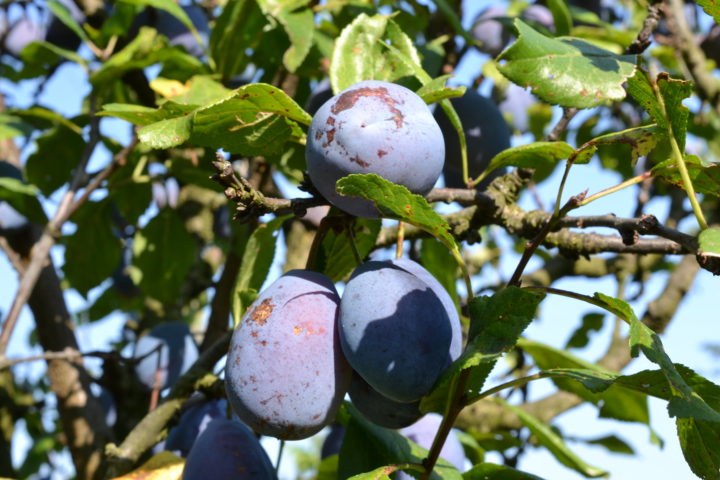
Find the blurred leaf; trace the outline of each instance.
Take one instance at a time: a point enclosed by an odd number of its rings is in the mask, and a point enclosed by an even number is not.
[[[347,232],[343,229],[342,231],[329,231],[324,238],[321,247],[316,263],[316,268],[335,282],[344,281],[349,274],[354,270],[357,264]],[[352,225],[355,243],[361,258],[365,258],[374,249],[377,237],[381,228],[381,219],[371,219],[357,218]]]
[[[584,348],[589,342],[589,333],[600,331],[603,325],[604,315],[597,313],[588,313],[583,316],[581,326],[577,328],[565,345],[565,349],[574,348]]]
[[[579,39],[570,37],[548,38],[539,33],[517,18],[514,23],[519,33],[518,41],[502,52],[498,59],[506,63],[499,65],[499,70],[516,84],[526,87],[532,87],[532,92],[546,102],[567,107],[588,108],[623,99],[626,95],[622,85],[635,71],[635,55],[618,55]]]
[[[79,164],[86,146],[86,142],[81,135],[63,126],[59,125],[37,138],[36,143],[36,150],[28,157],[25,167],[25,174],[29,182],[37,186],[45,196],[49,196],[59,188],[71,180],[72,170]]]
[[[400,463],[420,463],[427,455],[428,451],[413,442],[396,431],[380,427],[365,419],[351,404],[347,404],[347,409],[350,414],[342,446],[339,455],[338,478],[349,478],[388,465]],[[440,457],[430,477],[431,480],[458,480],[462,478],[460,473],[448,462]]]
[[[548,0],[547,5],[553,16],[553,21],[557,36],[565,36],[569,35],[573,25],[572,16],[566,3],[561,0]]]
[[[467,88],[464,86],[456,86],[452,87],[444,84],[451,75],[446,75],[432,80],[428,83],[424,84],[416,93],[428,104],[439,102],[440,100],[454,98],[463,96]]]
[[[174,102],[181,105],[189,105],[194,106],[211,104],[224,98],[233,92],[225,87],[210,76],[206,75],[195,75],[182,85],[182,90],[175,95],[166,95]]]
[[[720,23],[720,4],[718,4],[717,0],[697,0],[697,2],[703,9],[708,15],[712,16],[716,23]]]
[[[592,139],[587,142],[577,151],[574,159],[574,163],[582,164],[588,162],[597,149],[597,145],[628,144],[631,148],[631,165],[634,165],[639,157],[646,155],[655,148],[660,136],[656,125],[648,125],[610,133]]]
[[[466,458],[474,465],[483,462],[485,458],[485,450],[474,436],[462,430],[455,429],[452,433],[457,437],[461,444]]]
[[[444,218],[439,215],[422,196],[411,193],[407,188],[393,183],[375,174],[352,174],[338,180],[336,189],[341,195],[361,197],[373,201],[382,217],[400,220],[423,229],[442,241],[449,248],[457,248],[457,244],[449,231],[449,226]]]
[[[135,283],[145,294],[163,302],[172,302],[177,299],[177,295],[186,278],[187,273],[195,262],[197,254],[197,246],[195,241],[185,228],[182,220],[175,211],[169,208],[165,208],[160,211],[147,225],[136,233],[133,244],[133,269],[131,273]]]
[[[702,267],[715,273],[716,268],[711,266],[711,262],[719,263],[720,259],[720,227],[714,226],[701,231],[698,237],[699,249],[697,255],[698,261]]]
[[[413,76],[416,70],[408,66],[406,58],[399,58],[396,49],[420,68],[421,62],[418,52],[399,26],[388,15],[376,15],[371,17],[363,13],[358,16],[351,24],[344,28],[336,40],[330,65],[330,80],[335,94],[361,81],[368,80],[382,80],[391,82],[406,76]],[[389,50],[385,47],[387,40],[394,48]]]
[[[87,42],[91,41],[85,32],[73,17],[72,14],[68,8],[60,2],[56,0],[49,0],[46,4],[49,9],[57,18],[83,41]]]
[[[178,3],[173,0],[119,0],[125,3],[147,6],[166,11],[181,22],[186,27],[199,39],[197,30],[189,17],[183,8]],[[200,44],[202,40],[198,40]]]
[[[185,460],[168,451],[162,451],[152,457],[138,468],[127,474],[112,480],[178,480],[182,477],[182,472],[184,468]]]
[[[33,126],[23,121],[21,117],[4,112],[0,112],[0,140],[10,139],[22,136],[29,136],[33,130]]]
[[[251,59],[245,53],[247,49],[251,49],[258,45],[263,36],[262,32],[268,21],[254,0],[236,0],[225,3],[222,11],[217,19],[210,36],[210,53],[215,63],[217,71],[221,74],[223,79],[229,79],[243,72]]]
[[[469,306],[471,319],[468,344],[464,352],[440,377],[430,393],[422,399],[420,407],[422,412],[437,411],[443,412],[451,390],[462,370],[471,369],[465,393],[468,405],[477,398],[488,375],[501,355],[514,346],[520,335],[533,319],[538,306],[545,295],[514,287],[510,287],[499,291],[491,297],[486,296],[473,298]]]
[[[546,142],[542,141],[516,147],[509,148],[498,154],[493,158],[485,172],[489,173],[494,170],[502,167],[513,166],[529,168],[536,168],[546,166],[552,166],[558,161],[569,157],[573,154],[574,150],[570,145],[564,142]]]
[[[585,462],[569,449],[561,437],[554,432],[549,426],[519,407],[510,404],[496,397],[496,401],[517,415],[520,420],[531,432],[536,438],[539,443],[550,451],[557,460],[564,465],[589,478],[607,477],[609,473],[590,465]]]
[[[559,389],[573,393],[587,401],[599,406],[599,413],[602,418],[612,418],[624,421],[637,422],[649,424],[649,415],[647,399],[646,395],[620,388],[608,388],[620,374],[608,370],[579,358],[564,350],[560,350],[544,344],[526,339],[520,339],[517,345],[534,358],[538,367],[543,370],[560,369],[582,369],[586,370],[579,376],[572,372],[567,372],[567,376],[573,380],[566,379],[564,375],[552,375],[553,382]]]
[[[609,435],[597,438],[581,440],[589,444],[602,446],[611,452],[630,455],[634,455],[636,453],[633,449],[627,442],[615,435]]]
[[[47,217],[38,199],[38,190],[35,186],[26,184],[21,180],[15,178],[5,177],[0,177],[0,199],[8,202],[17,211],[34,222],[43,225],[48,221]]]
[[[284,53],[283,62],[287,70],[294,73],[306,58],[312,46],[315,28],[313,12],[311,8],[299,8],[308,5],[309,0],[258,0],[259,5],[263,12],[276,18],[283,27],[291,42],[291,47]]]
[[[251,304],[246,301],[253,297],[252,292],[259,292],[267,276],[275,255],[278,230],[290,216],[282,216],[274,219],[267,223],[259,225],[250,236],[246,244],[239,270],[233,290],[232,297],[232,307],[231,311],[236,327],[240,323],[247,307]]]
[[[507,466],[490,463],[482,463],[474,466],[474,467],[463,474],[463,480],[543,480],[542,478]]]
[[[445,18],[445,19],[452,28],[454,32],[461,36],[464,40],[470,44],[475,44],[476,41],[468,31],[464,29],[460,20],[454,7],[449,4],[446,0],[433,0],[433,3],[437,6],[438,10]]]
[[[73,221],[77,226],[75,233],[65,239],[65,262],[62,268],[70,285],[86,298],[90,289],[97,286],[110,276],[120,262],[122,245],[119,238],[113,234],[111,203],[107,201],[87,202],[73,215]]]
[[[711,194],[711,195],[720,196],[720,163],[707,162],[694,155],[685,155],[685,163],[689,175],[696,193]],[[671,158],[656,165],[652,170],[653,174],[674,185],[684,189],[684,183],[675,161]]]
[[[427,238],[421,240],[420,253],[421,263],[440,283],[449,294],[456,306],[459,305],[459,301],[456,284],[458,276],[458,269],[454,267],[455,261],[448,249],[435,239],[431,238]]]
[[[384,466],[371,471],[353,476],[348,480],[390,480],[389,475],[399,469],[395,466]]]
[[[339,455],[335,454],[321,460],[315,480],[338,480],[338,463]]]

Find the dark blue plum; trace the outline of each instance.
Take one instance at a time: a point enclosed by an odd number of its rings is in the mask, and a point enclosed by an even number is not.
[[[510,147],[510,140],[511,132],[501,112],[493,101],[481,95],[475,89],[468,89],[462,97],[458,97],[451,100],[452,104],[461,120],[466,139],[468,159],[468,169],[470,178],[474,178],[484,171],[493,157],[502,151]],[[435,116],[444,135],[446,156],[443,172],[446,186],[452,188],[466,188],[462,176],[462,162],[460,145],[458,135],[444,111],[438,107]],[[493,178],[489,178],[479,186],[484,186]]]
[[[346,285],[341,301],[340,314],[340,335],[342,348],[349,363],[358,374],[379,393],[395,401],[407,403],[418,400],[429,391],[440,375],[453,359],[450,349],[460,341],[452,338],[460,332],[459,326],[452,325],[458,321],[457,312],[451,317],[442,300],[426,282],[413,273],[390,261],[368,261],[357,268]]]
[[[139,338],[135,346],[133,358],[145,357],[135,367],[136,373],[142,385],[149,389],[153,389],[157,383],[160,389],[172,386],[183,373],[187,371],[198,358],[198,349],[187,325],[183,322],[167,322],[152,328],[149,333]],[[160,351],[154,351],[160,346]]]
[[[38,23],[27,17],[22,17],[11,25],[7,34],[5,37],[3,46],[5,51],[18,58],[23,49],[32,42],[43,41],[46,33],[45,28],[42,24]]]
[[[238,479],[247,480],[277,480],[277,475],[267,454],[252,431],[238,420],[216,419],[210,422],[205,430],[196,440],[187,459],[182,476],[182,480],[234,480]]]
[[[342,425],[338,423],[333,423],[330,427],[330,431],[324,440],[321,449],[321,459],[324,459],[330,456],[338,454],[342,445],[346,428]]]
[[[49,23],[45,40],[50,43],[64,49],[75,51],[79,47],[81,40],[71,29],[55,16],[53,15]],[[85,16],[82,10],[71,0],[58,0],[64,7],[68,9],[73,19],[79,24],[85,23]]]
[[[340,404],[349,386],[352,371],[342,355],[337,332],[339,297],[331,280],[320,273],[292,269],[265,289],[247,311],[232,338],[226,366],[226,388],[231,406],[239,418],[260,434],[291,440],[309,437],[333,421]]]
[[[420,402],[418,401],[407,403],[398,402],[390,399],[380,394],[374,389],[357,374],[355,374],[350,386],[349,393],[350,399],[363,416],[375,424],[387,428],[396,429],[408,426],[412,424],[419,419],[422,415],[419,409]]]
[[[405,186],[412,192],[423,195],[430,191],[441,173],[444,160],[444,144],[441,131],[430,110],[421,98],[409,89],[396,84],[379,81],[364,81],[350,87],[323,104],[314,116],[307,138],[306,155],[307,166],[312,183],[329,202],[350,214],[368,218],[378,218],[378,213],[370,201],[355,197],[342,197],[335,190],[337,180],[350,174],[374,173],[392,182]]]
[[[442,421],[442,416],[435,413],[431,413],[426,415],[414,424],[400,430],[400,433],[420,446],[429,450],[438,431]],[[451,463],[461,472],[464,470],[465,458],[464,450],[460,441],[451,431],[446,440],[440,452],[440,457]],[[414,478],[405,472],[399,472],[396,480],[411,480]]]
[[[198,437],[206,428],[211,421],[218,418],[226,418],[227,410],[227,401],[224,399],[216,399],[218,400],[203,401],[190,407],[182,413],[178,424],[170,429],[164,445],[164,449],[178,454],[182,457],[187,457],[193,445]]]
[[[305,105],[305,109],[310,115],[314,116],[321,106],[331,99],[333,95],[330,82],[328,78],[325,78],[315,87]]]

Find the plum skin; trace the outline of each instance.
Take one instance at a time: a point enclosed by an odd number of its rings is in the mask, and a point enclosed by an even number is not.
[[[385,397],[374,389],[359,375],[355,374],[350,385],[349,394],[351,401],[362,415],[373,423],[386,428],[396,429],[406,427],[412,424],[419,419],[423,415],[420,411],[420,402],[418,401],[408,403],[398,402]]]
[[[156,372],[159,368],[159,385],[161,389],[172,386],[179,377],[190,368],[198,357],[198,349],[187,325],[183,322],[177,321],[161,324],[151,329],[149,333],[139,338],[135,346],[133,357],[137,358],[145,356],[135,367],[136,373],[142,385],[149,390],[154,389]],[[151,353],[159,344],[163,344],[160,351]]]
[[[307,136],[306,157],[308,171],[313,184],[330,203],[353,215],[368,218],[378,218],[378,213],[370,201],[355,197],[342,197],[335,190],[337,180],[350,174],[374,173],[394,183],[402,185],[414,193],[424,195],[432,189],[442,170],[445,152],[442,133],[430,110],[421,98],[409,89],[393,83],[372,80],[357,83],[336,95],[322,105],[315,114]]]
[[[397,402],[407,403],[416,401],[428,393],[441,374],[459,354],[460,338],[452,339],[460,334],[459,319],[455,310],[449,311],[439,296],[428,283],[409,270],[391,261],[369,261],[357,268],[346,285],[340,305],[340,336],[342,348],[349,363],[358,374],[379,393]]]
[[[194,443],[186,462],[183,472],[182,480],[221,479],[241,478],[249,480],[277,480],[277,475],[267,454],[250,428],[235,420],[215,419],[210,422]]]
[[[226,364],[226,389],[231,406],[239,418],[260,434],[291,440],[306,438],[316,433],[332,421],[349,386],[352,371],[342,355],[337,330],[339,297],[331,280],[320,273],[302,270],[291,270],[267,287],[249,308],[233,335]]]

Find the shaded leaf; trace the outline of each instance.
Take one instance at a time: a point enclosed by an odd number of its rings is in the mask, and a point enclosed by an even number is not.
[[[346,230],[338,231],[330,230],[323,240],[316,264],[316,268],[335,282],[343,281],[358,266]],[[381,221],[377,219],[356,218],[352,226],[355,243],[361,258],[365,258],[375,247],[375,243],[381,228]]]
[[[456,306],[459,305],[459,301],[456,284],[458,276],[457,269],[453,267],[455,263],[451,253],[437,240],[430,238],[426,238],[421,240],[420,253],[421,263],[440,283],[449,294]]]
[[[685,163],[689,175],[696,193],[708,194],[720,196],[720,163],[711,162],[707,162],[694,155],[685,155]],[[656,165],[652,170],[653,174],[660,177],[667,182],[684,189],[684,183],[676,163],[673,159],[668,159]]]
[[[28,157],[25,168],[25,174],[29,182],[37,186],[46,197],[70,181],[72,171],[80,162],[86,145],[85,141],[81,135],[60,124],[36,139],[36,150]]]
[[[569,35],[573,25],[572,16],[566,3],[561,0],[548,0],[547,5],[553,16],[553,23],[555,27],[556,33],[559,36],[564,36]]]
[[[497,59],[506,62],[498,67],[501,73],[518,85],[532,87],[532,92],[547,103],[569,107],[588,108],[622,99],[626,96],[622,85],[635,71],[635,55],[617,55],[580,39],[569,37],[550,38],[542,35],[517,18],[514,23],[519,33],[518,40],[501,54]]]
[[[85,32],[77,22],[68,8],[60,2],[56,0],[49,0],[46,4],[49,9],[53,14],[56,17],[76,35],[85,42],[89,42],[89,38]]]
[[[604,315],[597,313],[588,313],[583,316],[581,326],[576,329],[566,343],[565,348],[582,348],[588,345],[589,339],[589,333],[600,331],[603,325]]]
[[[0,199],[8,202],[17,211],[32,221],[41,225],[45,224],[48,220],[43,208],[38,199],[39,191],[34,185],[28,185],[19,179],[8,177],[0,176]]]
[[[463,480],[543,480],[542,478],[507,466],[490,463],[482,463],[474,466],[474,467],[463,474]]]
[[[676,424],[681,448],[684,456],[693,473],[704,480],[716,480],[720,471],[720,424],[693,418],[677,418]]]
[[[167,12],[177,19],[194,34],[196,40],[201,44],[202,40],[198,34],[197,30],[185,10],[176,2],[172,0],[121,0],[122,2],[137,5],[149,6],[158,9],[163,10]]]
[[[224,4],[223,9],[211,31],[210,40],[210,53],[215,63],[217,71],[222,75],[223,79],[228,79],[243,72],[249,63],[250,57],[245,54],[246,50],[256,47],[262,38],[263,29],[269,22],[258,6],[256,1],[250,0],[235,0]]]
[[[471,320],[468,344],[464,352],[441,376],[429,394],[422,399],[420,407],[422,412],[437,411],[444,411],[449,392],[462,371],[471,368],[470,377],[467,383],[465,395],[469,404],[476,399],[487,377],[497,361],[503,353],[513,347],[521,334],[535,316],[537,308],[544,295],[513,287],[509,287],[496,293],[491,297],[486,296],[473,298],[469,306]]]
[[[597,438],[581,440],[589,444],[601,446],[612,452],[617,453],[630,455],[634,455],[635,453],[633,449],[626,441],[615,435],[610,435]]]
[[[574,150],[570,145],[564,142],[535,142],[529,144],[510,148],[503,151],[496,155],[491,161],[485,172],[487,174],[498,168],[512,166],[529,168],[552,167],[558,161],[569,157],[573,154]]]
[[[567,447],[562,438],[558,435],[546,424],[524,410],[499,399],[495,399],[506,408],[510,410],[517,415],[520,420],[532,433],[540,444],[549,450],[558,461],[564,465],[589,478],[608,477],[608,472],[592,466],[588,464],[581,459]]]
[[[283,55],[283,63],[290,72],[295,72],[307,56],[312,46],[315,29],[313,11],[309,8],[298,8],[307,5],[308,0],[287,0],[283,1],[273,0],[259,0],[258,3],[263,12],[276,18],[283,27],[289,38],[291,45]]]

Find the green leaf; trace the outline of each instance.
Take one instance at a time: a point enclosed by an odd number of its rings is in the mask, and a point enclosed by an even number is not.
[[[112,210],[110,202],[89,202],[76,212],[72,219],[77,226],[75,233],[63,240],[66,247],[65,256],[65,262],[62,268],[70,285],[85,297],[90,289],[96,287],[112,274],[115,269],[120,263],[122,246],[119,238],[113,234]]]
[[[202,44],[202,40],[190,18],[182,7],[176,2],[172,0],[121,0],[122,2],[134,5],[149,6],[158,9],[164,10],[176,18],[193,33],[198,43]]]
[[[391,18],[385,15],[376,15],[371,17],[362,13],[350,24],[343,29],[336,41],[331,60],[329,76],[335,94],[363,80],[382,80],[390,82],[406,76],[416,75],[415,69],[408,65],[407,57],[414,65],[421,66],[421,60],[413,44]],[[386,40],[393,48],[388,50]],[[401,52],[403,56],[399,56],[395,51]]]
[[[337,232],[333,230],[329,231],[323,240],[316,264],[316,268],[335,282],[343,281],[353,271],[357,264],[347,232],[343,229]],[[381,221],[377,219],[369,219],[357,218],[352,226],[355,243],[361,258],[365,258],[374,248],[376,240],[381,228]]]
[[[49,196],[56,190],[70,181],[72,171],[79,163],[85,150],[86,143],[81,135],[63,126],[56,126],[36,139],[36,151],[28,157],[25,168],[25,174],[29,182],[37,186],[45,196]]]
[[[375,174],[352,174],[337,180],[336,189],[341,195],[361,197],[372,201],[382,217],[400,220],[418,227],[428,232],[440,240],[451,249],[456,249],[457,245],[450,232],[450,228],[445,219],[438,214],[422,196],[411,193],[407,188],[390,182]]]
[[[313,11],[309,8],[298,8],[307,5],[308,0],[259,0],[258,4],[265,14],[273,16],[282,25],[290,40],[291,45],[283,56],[283,63],[290,72],[295,72],[308,55],[313,44],[315,28]]]
[[[210,41],[210,54],[215,63],[217,71],[221,74],[223,79],[229,79],[243,72],[250,61],[250,57],[244,53],[249,49],[253,49],[261,42],[263,29],[269,22],[254,0],[235,0],[225,3],[222,12],[217,19],[214,27],[211,32]]]
[[[566,3],[561,0],[548,0],[547,5],[551,11],[553,16],[553,21],[557,36],[564,36],[569,35],[573,25],[572,16]]]
[[[232,294],[232,313],[235,325],[239,325],[246,309],[251,303],[247,303],[249,291],[259,291],[263,285],[273,261],[276,249],[278,230],[290,216],[282,216],[274,219],[267,223],[259,225],[252,233],[246,244],[241,263]]]
[[[697,2],[703,9],[708,15],[712,16],[716,23],[720,23],[720,4],[718,4],[717,0],[697,0]]]
[[[388,465],[404,463],[414,463],[419,464],[427,455],[428,451],[413,442],[396,431],[380,427],[365,419],[351,404],[347,404],[347,409],[350,414],[350,418],[347,423],[345,435],[339,456],[338,478],[349,478]],[[440,457],[430,477],[433,480],[461,480],[461,474],[448,462]]]
[[[0,115],[0,140],[10,139],[22,136],[29,136],[33,131],[33,126],[23,121],[21,117],[3,112]]]
[[[398,470],[397,466],[384,466],[371,471],[350,477],[350,480],[390,480],[389,475],[394,472]]]
[[[171,101],[169,101],[163,104],[161,108],[156,109],[139,105],[114,103],[111,103],[103,105],[103,110],[97,113],[98,116],[110,116],[122,119],[139,126],[146,126],[158,122],[191,113],[198,106],[190,105],[182,105]]]
[[[566,371],[556,371],[552,375],[553,382],[559,389],[573,393],[591,403],[599,406],[600,417],[649,424],[649,415],[646,395],[620,388],[609,388],[620,373],[613,372],[586,361],[569,353],[538,342],[525,339],[520,339],[517,344],[534,359],[538,367],[543,370],[560,369],[570,369]]]
[[[227,88],[210,76],[206,75],[195,75],[186,82],[187,89],[183,94],[170,98],[176,104],[194,106],[206,105],[211,104],[224,98],[231,94],[233,91]]]
[[[691,418],[677,418],[676,423],[680,445],[687,463],[697,476],[705,480],[717,480],[720,469],[720,424]]]
[[[575,154],[573,162],[579,164],[588,162],[597,149],[597,145],[627,144],[631,146],[631,164],[634,165],[639,157],[646,155],[654,149],[662,135],[657,129],[657,126],[653,124],[629,129],[618,132],[614,132],[594,138],[585,143]]]
[[[37,187],[25,184],[22,180],[9,177],[0,176],[0,199],[8,202],[13,208],[26,217],[36,223],[43,225],[48,221],[47,217],[37,197],[39,193]]]
[[[543,480],[542,478],[507,466],[490,463],[482,463],[474,466],[474,467],[463,474],[463,480]]]
[[[530,144],[509,148],[498,154],[492,159],[483,176],[498,168],[510,166],[524,167],[526,168],[551,167],[558,161],[569,157],[573,154],[574,150],[570,145],[564,142],[535,142]]]
[[[514,346],[520,335],[535,316],[537,308],[545,295],[514,287],[510,287],[499,291],[491,297],[486,296],[473,298],[469,306],[471,321],[468,345],[463,353],[443,374],[428,395],[422,399],[420,407],[422,412],[437,411],[444,411],[449,392],[463,370],[472,368],[465,394],[469,404],[477,398],[488,375],[502,354]]]
[[[85,32],[73,17],[69,9],[59,1],[55,0],[51,0],[46,3],[47,6],[58,19],[78,36],[83,42],[90,42],[89,38]]]
[[[714,226],[701,231],[698,237],[699,250],[697,254],[701,265],[709,265],[711,261],[717,262],[720,261],[720,227]]]
[[[447,248],[442,245],[439,241],[431,238],[426,238],[421,240],[420,253],[421,263],[440,283],[450,295],[456,306],[459,304],[456,282],[457,282],[457,268],[453,268],[455,261]]]
[[[588,345],[589,339],[589,333],[600,331],[603,325],[604,315],[597,313],[588,313],[583,316],[581,326],[577,329],[573,333],[566,343],[565,348],[582,348]]]
[[[136,233],[133,244],[133,258],[131,275],[135,284],[147,295],[163,302],[167,303],[175,301],[190,269],[195,262],[197,245],[195,241],[186,229],[180,217],[171,209],[167,208],[162,210],[142,229]]]
[[[164,149],[179,145],[187,141],[190,137],[192,129],[192,116],[185,116],[183,117],[169,118],[140,128],[138,132],[138,138],[144,144],[152,148],[160,149]]]
[[[615,435],[609,435],[597,438],[581,440],[589,444],[602,446],[611,452],[630,455],[634,455],[635,453],[633,449],[626,441]]]
[[[508,403],[496,397],[496,401],[517,415],[519,419],[532,433],[540,444],[549,450],[558,461],[564,465],[576,471],[586,477],[591,478],[605,477],[609,476],[608,472],[592,466],[588,464],[581,459],[567,447],[562,438],[558,435],[546,424],[524,410]]]
[[[570,37],[548,38],[539,33],[517,18],[514,23],[519,33],[518,40],[501,54],[497,59],[506,63],[499,65],[500,72],[518,85],[532,87],[532,92],[546,102],[567,107],[588,108],[623,99],[626,95],[622,85],[635,71],[635,55],[617,55],[580,39]]]
[[[720,163],[711,162],[707,162],[694,155],[685,155],[685,163],[695,191],[702,194],[720,196]],[[684,189],[684,184],[676,162],[671,158],[656,165],[652,170],[653,174],[660,177],[667,182]]]
[[[451,75],[444,75],[446,76],[439,77],[423,85],[416,93],[428,104],[435,103],[445,99],[460,97],[464,95],[467,88],[464,86],[459,86],[451,87],[444,84]]]

